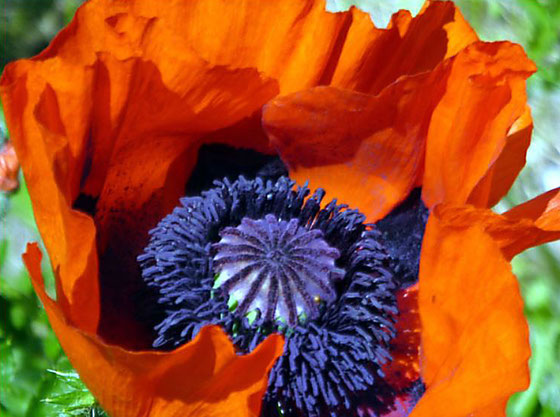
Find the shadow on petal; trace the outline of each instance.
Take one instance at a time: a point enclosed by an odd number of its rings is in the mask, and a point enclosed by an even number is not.
[[[531,139],[533,128],[533,124],[530,109],[527,105],[525,111],[514,123],[507,135],[504,147],[499,156],[473,190],[467,202],[478,207],[491,207],[498,203],[507,193],[513,184],[519,173],[526,163],[526,155]]]
[[[272,143],[289,169],[291,178],[302,184],[309,180],[311,188],[325,188],[328,200],[335,197],[353,207],[360,207],[370,223],[380,219],[408,195],[418,181],[423,171],[425,140],[432,110],[444,92],[446,73],[437,71],[405,79],[390,86],[377,96],[372,96],[331,87],[319,87],[274,99],[265,106],[263,113],[263,125]]]

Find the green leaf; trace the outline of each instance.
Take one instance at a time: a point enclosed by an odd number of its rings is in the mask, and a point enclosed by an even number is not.
[[[55,376],[57,384],[51,393],[41,401],[53,415],[66,416],[90,416],[94,415],[100,417],[106,415],[98,405],[94,397],[80,379],[78,374],[74,371],[61,371],[49,369],[47,371]]]

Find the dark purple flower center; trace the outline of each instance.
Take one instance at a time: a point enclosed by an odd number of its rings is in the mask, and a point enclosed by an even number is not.
[[[400,247],[407,247],[406,258],[417,262],[421,234],[414,233],[409,240],[405,230],[399,231],[399,245],[386,246],[383,236],[391,236],[392,223],[385,223],[381,229],[366,223],[364,214],[333,201],[325,205],[321,203],[324,193],[321,189],[311,193],[307,187],[298,187],[286,177],[277,176],[277,163],[265,160],[265,168],[253,167],[258,176],[253,180],[244,179],[215,181],[213,188],[182,199],[180,205],[151,231],[151,241],[138,259],[147,288],[139,308],[145,320],[152,323],[156,335],[153,346],[160,349],[171,349],[190,341],[206,324],[219,324],[228,332],[240,354],[250,352],[272,332],[282,332],[286,338],[285,350],[270,372],[268,389],[263,400],[262,415],[286,417],[340,415],[352,417],[382,415],[393,407],[394,399],[414,387],[396,390],[385,379],[383,366],[391,360],[390,344],[395,335],[395,324],[398,314],[395,294],[400,287],[414,280],[415,265],[401,267],[398,259]],[[187,187],[197,192],[204,184],[197,180]],[[390,222],[406,225],[400,215]],[[394,273],[396,269],[407,271],[406,275]],[[224,158],[228,164],[237,158]],[[206,181],[207,175],[200,175],[200,179]],[[272,180],[262,180],[271,174]]]

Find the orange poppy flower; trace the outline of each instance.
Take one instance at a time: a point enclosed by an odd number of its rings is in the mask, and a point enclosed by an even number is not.
[[[428,2],[416,18],[401,10],[384,30],[374,27],[369,16],[356,9],[332,15],[321,1],[167,1],[164,7],[150,0],[89,0],[70,23],[39,56],[7,65],[0,84],[7,121],[32,199],[36,219],[56,275],[57,301],[46,296],[40,269],[41,252],[31,243],[23,259],[63,348],[88,387],[111,416],[336,415],[434,416],[503,415],[508,396],[528,386],[528,332],[519,291],[507,260],[527,247],[560,238],[560,190],[554,190],[500,216],[487,210],[507,192],[524,163],[532,127],[524,81],[536,69],[517,44],[481,42],[451,2]],[[320,202],[324,194],[356,209]]]

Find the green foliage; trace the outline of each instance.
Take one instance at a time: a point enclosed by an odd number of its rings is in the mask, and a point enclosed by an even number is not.
[[[9,62],[19,58],[29,57],[38,53],[46,47],[56,32],[64,25],[70,21],[77,7],[84,0],[1,0],[1,6],[2,14],[0,18],[0,27],[2,32],[0,46],[0,66],[1,70]]]
[[[99,408],[94,398],[80,379],[78,374],[74,371],[68,372],[63,372],[52,370],[47,370],[55,375],[61,388],[61,392],[55,392],[41,401],[52,406],[52,410],[57,412],[60,417],[96,416],[99,417],[107,416],[105,412]]]

